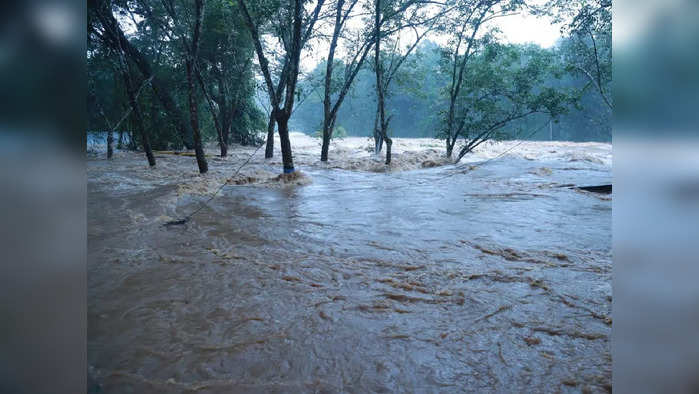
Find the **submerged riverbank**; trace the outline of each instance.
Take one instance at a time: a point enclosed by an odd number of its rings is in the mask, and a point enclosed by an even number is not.
[[[318,140],[293,134],[295,161],[305,180],[288,185],[274,181],[281,169],[279,154],[265,162],[262,149],[229,185],[184,226],[162,227],[162,222],[189,214],[248,158],[255,148],[232,148],[229,158],[210,158],[210,174],[198,176],[193,158],[160,153],[156,169],[148,169],[142,154],[118,151],[114,159],[88,158],[88,373],[91,392],[139,392],[440,391],[606,391],[611,389],[611,198],[560,186],[611,184],[611,144],[554,142],[507,142],[487,144],[457,166],[445,162],[441,141],[396,139],[394,165],[388,172],[380,158],[372,158],[370,141],[356,137],[334,142],[328,164],[320,164]]]

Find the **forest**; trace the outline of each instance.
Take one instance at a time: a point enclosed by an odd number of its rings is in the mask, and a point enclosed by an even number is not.
[[[320,161],[327,161],[329,141],[336,136],[367,136],[373,138],[377,155],[387,143],[386,162],[390,163],[390,137],[439,138],[445,140],[445,154],[450,158],[455,145],[460,144],[458,159],[484,141],[515,139],[586,141],[611,141],[611,2],[605,0],[529,2],[522,0],[495,1],[449,0],[442,2],[413,0],[364,2],[357,0],[305,2],[212,0],[208,1],[88,1],[88,132],[107,132],[108,152],[116,148],[146,151],[150,165],[156,165],[151,150],[194,149],[200,172],[207,172],[203,146],[216,142],[223,157],[231,143],[259,145],[267,140],[266,157],[272,157],[275,130],[279,131],[285,170],[293,170],[288,130],[302,132],[322,139]],[[561,21],[563,35],[552,48],[542,48],[535,44],[511,44],[504,42],[497,26],[488,23],[520,12]],[[315,66],[304,71],[300,58],[322,50]]]

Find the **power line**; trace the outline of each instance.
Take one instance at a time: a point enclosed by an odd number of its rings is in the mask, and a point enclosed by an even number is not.
[[[257,148],[248,158],[236,171],[230,178],[226,179],[208,199],[200,204],[200,206],[192,212],[181,219],[172,220],[167,222],[163,224],[163,226],[182,225],[188,222],[193,216],[199,212],[211,201],[215,198],[218,194],[228,183],[232,179],[237,176],[240,171],[244,166],[248,164],[254,155],[259,151],[262,146],[266,145],[266,138],[265,141],[260,145]]]

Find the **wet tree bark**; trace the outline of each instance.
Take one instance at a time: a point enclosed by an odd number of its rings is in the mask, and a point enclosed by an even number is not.
[[[321,152],[321,162],[327,162],[328,158],[329,149],[329,145],[331,140],[335,125],[336,120],[336,116],[328,115],[330,117],[324,121],[323,130]]]
[[[449,136],[447,136],[446,141],[446,156],[449,158],[451,158],[453,153],[453,149],[455,144],[455,138],[452,142],[452,138]]]
[[[280,144],[282,155],[283,169],[284,173],[290,173],[294,172],[294,169],[292,153],[289,136],[288,121],[290,117],[281,110],[276,112],[276,119],[278,128],[278,132],[280,136]]]
[[[223,143],[226,145],[226,154],[230,141],[231,123],[233,115],[235,111],[235,104],[233,103],[230,107],[225,93],[226,89],[223,77],[223,73],[217,71],[218,90],[219,92],[218,98],[214,97],[219,109],[221,126],[221,131]]]
[[[274,115],[274,111],[272,111],[269,118],[267,130],[267,135],[265,153],[265,158],[268,159],[273,157],[274,149],[274,133],[276,120]]]
[[[326,71],[324,81],[324,94],[323,107],[324,113],[322,135],[321,161],[325,163],[328,159],[329,144],[334,128],[334,121],[331,108],[331,85],[333,73],[334,59],[335,52],[340,31],[342,27],[342,11],[344,0],[337,0],[336,4],[335,23],[329,49],[328,57],[326,60]]]
[[[227,148],[230,143],[231,123],[232,114],[235,112],[233,111],[227,111],[223,110],[221,114],[221,126],[223,138],[223,141]],[[227,107],[219,105],[223,109]]]
[[[462,88],[464,73],[467,67],[468,61],[472,53],[473,45],[476,35],[483,23],[483,19],[488,11],[495,3],[483,3],[484,8],[478,15],[476,20],[472,21],[472,17],[476,14],[477,8],[472,10],[463,23],[457,35],[457,44],[451,59],[451,67],[450,104],[447,118],[446,145],[446,156],[451,159],[454,146],[462,131],[464,120],[459,121],[460,125],[457,125],[456,113],[457,101]],[[461,47],[465,41],[467,41],[465,52],[461,57],[458,54]],[[473,30],[470,36],[466,35],[466,29],[471,25],[469,22],[473,22]]]
[[[375,0],[375,41],[374,48],[375,52],[377,100],[378,112],[379,134],[386,144],[386,159],[385,164],[390,165],[391,161],[391,152],[392,140],[387,134],[387,124],[385,112],[383,82],[382,80],[383,68],[380,57],[380,43],[381,39],[380,20],[381,0]]]
[[[322,136],[321,161],[327,161],[330,142],[331,141],[339,110],[355,78],[371,50],[374,41],[372,37],[368,37],[359,47],[352,58],[344,64],[346,66],[343,85],[338,94],[334,105],[331,100],[332,96],[331,83],[333,75],[335,51],[345,23],[358,2],[357,0],[350,0],[348,7],[344,10],[345,0],[338,0],[335,4],[335,22],[327,59],[326,60],[326,69],[324,89],[324,112]]]
[[[113,155],[113,140],[114,142],[113,134],[112,130],[109,130],[107,134],[107,159],[111,159]]]
[[[206,173],[208,170],[208,164],[206,160],[202,145],[201,137],[199,129],[197,101],[196,102],[194,80],[194,68],[196,64],[198,56],[198,47],[203,15],[203,0],[195,0],[195,23],[189,56],[186,62],[187,79],[188,83],[189,96],[190,118],[193,135],[195,155],[200,173]]]
[[[374,140],[375,144],[375,148],[374,151],[376,155],[379,155],[382,150],[383,146],[383,139],[381,136],[379,129],[378,120],[379,122],[379,116],[378,109],[377,107],[377,112],[375,118],[373,133]]]
[[[132,119],[134,120],[137,131],[141,138],[144,151],[148,162],[151,167],[155,167],[156,163],[152,150],[149,137],[145,130],[142,115],[137,103],[135,91],[127,71],[124,69],[123,74],[129,102],[132,110]]]
[[[285,96],[283,108],[277,92],[281,93],[280,87],[275,88],[269,68],[269,61],[265,55],[257,25],[251,16],[244,0],[238,0],[244,19],[250,32],[270,99],[272,109],[271,114],[276,120],[280,137],[283,162],[284,173],[290,173],[294,172],[293,160],[289,138],[288,121],[291,115],[293,108],[299,71],[300,53],[305,43],[311,35],[313,28],[325,0],[317,0],[315,7],[308,17],[304,31],[302,27],[304,10],[304,0],[293,0],[293,16],[289,21],[289,44],[286,48],[284,67],[278,84],[285,89]]]
[[[227,157],[227,145],[224,139],[222,128],[217,115],[213,100],[209,94],[203,79],[199,66],[198,62],[194,62],[194,67],[196,71],[196,76],[199,83],[200,88],[206,100],[211,114],[213,119],[215,128],[217,132],[217,135],[220,148],[220,157]]]

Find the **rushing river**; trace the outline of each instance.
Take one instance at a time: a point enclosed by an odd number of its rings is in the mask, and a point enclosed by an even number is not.
[[[88,159],[88,375],[90,392],[126,393],[163,392],[570,392],[611,390],[611,199],[561,186],[611,184],[611,164],[583,155],[593,147],[570,145],[577,156],[553,154],[552,146],[541,146],[541,156],[508,155],[475,167],[464,164],[389,173],[376,173],[323,168],[317,165],[299,166],[312,181],[307,185],[271,188],[254,185],[229,185],[184,226],[163,227],[164,218],[178,218],[196,209],[206,195],[178,194],[177,182],[154,176],[141,155],[126,152],[112,161]],[[193,158],[162,156],[157,166],[194,173]]]

